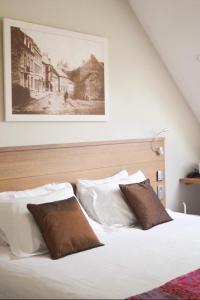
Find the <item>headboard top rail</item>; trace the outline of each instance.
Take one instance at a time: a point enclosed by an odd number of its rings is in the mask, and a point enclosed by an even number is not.
[[[150,143],[155,139],[151,138],[145,138],[143,139],[136,139],[116,140],[112,140],[98,141],[86,142],[74,143],[54,144],[36,145],[20,146],[0,147],[0,153],[3,152],[11,152],[22,151],[41,150],[54,149],[82,147],[96,146],[107,145],[123,144],[136,143]],[[164,142],[164,138],[162,137],[158,137],[160,138],[156,138],[156,142]]]
[[[45,184],[53,182],[63,182],[67,181],[75,185],[78,178],[87,179],[95,179],[108,177],[125,168],[130,174],[140,169],[150,179],[153,186],[156,190],[158,183],[156,180],[156,174],[157,170],[165,170],[165,164],[164,155],[158,156],[152,149],[152,140],[158,146],[164,146],[164,138],[160,138],[155,141],[152,139],[143,139],[125,140],[79,143],[60,144],[50,145],[22,146],[14,147],[6,147],[0,148],[0,191],[21,190],[32,188]]]

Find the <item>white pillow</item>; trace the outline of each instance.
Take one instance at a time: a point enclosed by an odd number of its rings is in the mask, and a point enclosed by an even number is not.
[[[77,198],[77,200],[81,208],[83,213],[91,227],[98,238],[101,242],[105,243],[105,231],[101,224],[93,220],[93,219],[89,217],[84,209],[78,200]]]
[[[3,244],[9,244],[13,254],[19,257],[26,257],[40,254],[48,252],[47,248],[39,229],[35,221],[30,213],[27,208],[27,203],[33,203],[35,204],[51,202],[66,199],[75,196],[73,191],[73,187],[68,183],[57,184],[54,191],[49,191],[42,195],[38,195],[39,187],[34,197],[34,191],[28,190],[32,192],[31,193],[24,191],[17,192],[17,197],[13,197],[13,194],[6,195],[0,202],[0,239]],[[104,231],[101,225],[90,219],[87,215],[83,208],[81,207],[84,214],[93,230],[97,236],[101,241],[104,239]],[[19,195],[23,196],[30,195],[26,197],[19,197]]]
[[[114,182],[118,182],[118,181],[123,179],[128,178],[128,173],[126,170],[122,170],[114,175],[113,176],[102,179],[94,180],[83,180],[81,179],[77,180],[76,189],[76,194],[81,203],[89,216],[95,220],[97,219],[92,203],[90,199],[91,199],[88,195],[89,192],[91,187],[96,186],[102,184]]]
[[[41,234],[38,227],[35,222],[32,216],[29,212],[27,208],[27,203],[33,203],[35,204],[51,202],[66,199],[73,196],[73,189],[69,183],[68,189],[67,187],[63,189],[56,191],[50,192],[44,195],[39,195],[35,197],[25,197],[14,199],[10,199],[0,201],[0,228],[6,236],[12,252],[15,255],[21,257],[26,257],[43,253],[47,252],[47,249]]]
[[[81,198],[81,202],[85,209],[95,221],[99,222],[103,225],[111,226],[115,225],[128,226],[133,224],[136,222],[136,218],[129,208],[124,199],[124,197],[119,188],[119,184],[138,183],[144,181],[146,178],[142,172],[139,171],[124,179],[119,180],[114,182],[101,184],[93,186],[87,187],[87,193],[84,194],[84,198]]]
[[[86,180],[78,179],[77,184],[77,188],[79,188],[79,189],[83,186],[90,186],[106,183],[115,181],[120,179],[127,178],[128,176],[128,172],[125,170],[123,170],[119,172],[110,177],[105,178],[101,179],[93,180]]]
[[[24,190],[22,191],[15,191],[1,192],[0,195],[0,201],[4,200],[20,198],[25,197],[34,197],[40,195],[46,194],[52,191],[64,188],[66,187],[66,183],[51,183],[49,184],[48,184],[31,189]],[[0,230],[0,245],[9,245],[8,239],[2,230]]]
[[[48,184],[31,189],[29,189],[21,191],[17,191],[1,192],[0,195],[0,201],[3,200],[14,198],[30,197],[34,197],[40,195],[48,194],[50,191],[54,191],[59,190],[68,186],[68,183],[52,183]]]

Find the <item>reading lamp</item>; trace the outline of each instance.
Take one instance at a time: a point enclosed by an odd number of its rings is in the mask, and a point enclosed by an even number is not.
[[[152,140],[151,145],[152,151],[156,153],[158,155],[164,155],[164,148],[161,146],[157,146],[155,145],[157,140],[160,136],[162,134],[168,131],[168,128],[163,128],[161,131],[157,132]]]

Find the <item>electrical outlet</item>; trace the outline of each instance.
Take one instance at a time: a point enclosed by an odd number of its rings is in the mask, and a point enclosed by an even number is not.
[[[156,173],[157,181],[163,181],[164,179],[164,171],[162,170],[158,170]]]
[[[165,192],[164,185],[161,185],[161,184],[157,186],[157,195],[160,200],[163,200],[165,195]]]

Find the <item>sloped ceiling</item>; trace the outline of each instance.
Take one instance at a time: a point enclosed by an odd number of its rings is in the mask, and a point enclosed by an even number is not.
[[[130,5],[147,33],[170,73],[189,105],[200,122],[200,0],[129,0]]]

